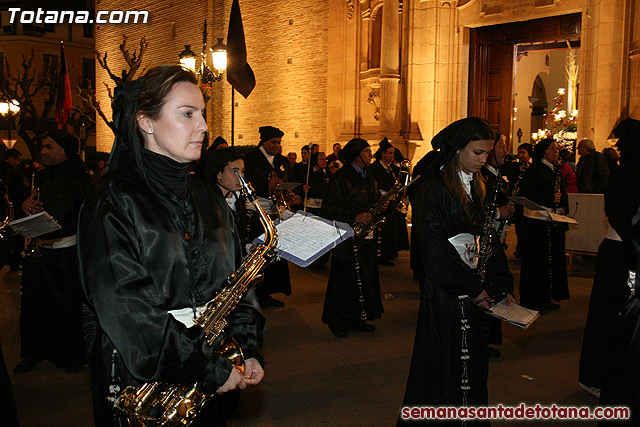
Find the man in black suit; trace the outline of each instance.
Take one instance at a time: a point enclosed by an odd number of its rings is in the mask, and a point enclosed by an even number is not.
[[[288,179],[288,162],[287,158],[279,154],[283,132],[278,128],[270,126],[259,127],[260,141],[257,148],[248,153],[245,157],[245,177],[252,185],[258,197],[268,199],[279,184]],[[291,294],[291,287],[287,260],[280,260],[272,263],[264,272],[264,283],[256,289],[259,301],[262,306],[284,306],[283,302],[273,298],[271,294],[278,293]],[[266,211],[273,215],[277,214],[271,203],[266,200],[262,200],[263,205]],[[262,234],[262,227],[257,223],[250,228],[257,235]]]

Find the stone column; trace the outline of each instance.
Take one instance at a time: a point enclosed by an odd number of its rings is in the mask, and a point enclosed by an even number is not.
[[[398,88],[400,77],[400,23],[399,0],[385,0],[383,8],[381,39],[380,87],[380,131],[385,134],[391,139],[398,133],[397,106],[398,106]]]

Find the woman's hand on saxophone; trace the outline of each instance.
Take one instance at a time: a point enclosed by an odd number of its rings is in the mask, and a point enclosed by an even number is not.
[[[216,394],[223,394],[229,391],[237,389],[242,390],[246,389],[247,385],[244,376],[238,369],[234,368],[231,371],[227,380],[223,385],[216,390]]]
[[[264,375],[264,371],[257,359],[253,358],[245,359],[245,364],[244,377],[246,384],[251,386],[256,385],[263,379]]]
[[[370,223],[372,220],[372,215],[367,212],[362,212],[358,214],[357,214],[355,218],[355,223],[366,224]]]
[[[42,202],[35,200],[30,197],[24,201],[21,206],[22,209],[25,214],[30,215],[38,213],[44,210]]]
[[[242,390],[246,389],[247,385],[256,385],[264,378],[264,372],[258,360],[254,358],[249,358],[244,361],[245,366],[244,369],[244,375],[237,369],[232,369],[226,382],[221,387],[216,390],[216,394],[223,394],[229,391],[236,389]]]

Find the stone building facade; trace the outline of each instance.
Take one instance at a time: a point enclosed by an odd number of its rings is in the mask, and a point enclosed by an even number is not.
[[[9,67],[10,73],[14,76],[23,71],[22,65],[24,60],[29,61],[33,51],[33,56],[29,75],[35,77],[30,89],[32,92],[40,85],[39,81],[42,77],[42,72],[49,63],[57,64],[60,58],[60,41],[64,41],[64,50],[70,77],[74,105],[80,105],[79,96],[77,88],[87,89],[95,85],[95,60],[93,51],[94,41],[94,30],[92,26],[85,26],[81,24],[46,24],[42,23],[22,24],[16,19],[11,24],[11,14],[6,7],[0,10],[0,63],[4,68]],[[18,140],[14,148],[18,149],[26,157],[31,157],[27,145],[17,136],[16,123],[12,123],[12,139]],[[36,109],[40,115],[45,101],[49,95],[46,90],[39,90],[33,98]],[[94,147],[96,139],[94,134],[86,133],[81,136],[86,139],[87,146]],[[2,120],[3,125],[0,129],[0,138],[8,138],[8,130],[7,120]],[[80,131],[69,124],[67,128],[70,132],[80,135]],[[51,120],[55,120],[55,109],[48,115]]]
[[[357,135],[367,139],[375,146],[385,135],[409,157],[416,160],[431,149],[430,139],[450,122],[471,114],[485,116],[497,130],[509,136],[511,147],[517,143],[510,113],[514,100],[510,74],[497,78],[501,72],[482,56],[496,53],[491,29],[511,24],[502,34],[500,60],[512,71],[515,58],[514,47],[523,40],[531,46],[541,41],[563,43],[568,40],[579,43],[580,65],[576,87],[579,107],[578,138],[591,137],[599,148],[605,146],[618,119],[629,116],[640,118],[639,58],[640,30],[636,25],[640,15],[639,0],[335,0],[322,1],[304,0],[273,1],[241,0],[248,59],[258,83],[247,100],[235,94],[234,144],[256,144],[259,126],[270,124],[284,130],[284,151],[298,151],[303,144],[318,143],[329,152],[334,142],[344,142]],[[113,69],[124,66],[117,54],[124,32],[132,41],[146,35],[150,45],[144,61],[147,67],[167,62],[176,63],[185,43],[198,53],[205,17],[211,46],[217,37],[226,37],[231,0],[196,0],[192,2],[140,0],[134,3],[137,10],[149,10],[148,24],[104,24],[96,27],[96,50],[108,53]],[[225,80],[215,83],[208,107],[209,127],[213,137],[220,135],[231,141],[231,87]],[[121,0],[99,0],[97,10],[119,10],[131,8],[131,3]],[[106,152],[114,139],[106,126],[98,126],[98,148]],[[108,80],[105,72],[97,66],[96,81]],[[529,35],[517,40],[518,30],[526,27]],[[534,19],[540,19],[541,25],[524,25]],[[571,17],[571,28],[562,17]],[[108,103],[104,89],[101,100]]]

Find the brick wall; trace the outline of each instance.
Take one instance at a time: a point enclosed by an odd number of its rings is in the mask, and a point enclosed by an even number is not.
[[[248,59],[256,77],[256,87],[247,100],[235,93],[235,126],[234,139],[236,144],[256,144],[258,140],[258,128],[263,125],[272,125],[284,130],[283,152],[296,151],[303,145],[312,142],[330,148],[333,141],[327,141],[327,51],[328,3],[309,0],[291,0],[287,2],[267,2],[260,0],[241,0],[240,4],[244,25]],[[118,48],[124,33],[129,37],[131,49],[135,47],[142,36],[147,36],[149,46],[144,63],[148,67],[164,63],[176,63],[185,44],[191,44],[191,49],[198,54],[201,50],[202,26],[205,16],[208,21],[210,43],[215,42],[215,36],[226,38],[231,0],[196,0],[191,2],[162,0],[158,1],[139,1],[135,3],[136,10],[149,10],[150,16],[148,24],[102,24],[96,30],[96,50],[107,53],[110,66],[117,74],[125,65]],[[231,88],[224,77],[223,81],[214,83],[213,96],[209,103],[208,120],[212,139],[219,135],[231,142]],[[113,135],[106,125],[98,124],[98,148],[107,152],[113,143]],[[105,81],[114,86],[106,72],[97,66],[96,77],[101,105],[110,105],[107,94],[100,82]],[[100,0],[96,7],[100,10],[126,10],[131,3],[120,0]]]

